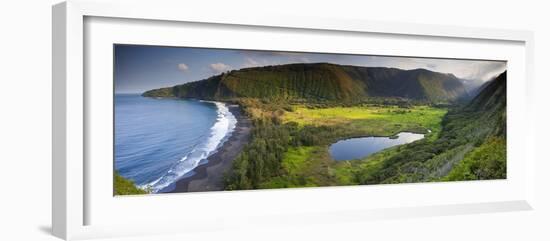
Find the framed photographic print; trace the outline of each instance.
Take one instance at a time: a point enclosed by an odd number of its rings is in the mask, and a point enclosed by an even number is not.
[[[53,7],[54,76],[53,227],[55,236],[68,239],[213,230],[245,225],[289,225],[306,222],[312,223],[521,210],[532,209],[534,165],[532,130],[528,127],[532,40],[531,32],[329,19],[306,19],[276,16],[263,16],[257,18],[206,16],[184,8],[181,3],[139,3],[127,6],[89,1],[69,1]],[[153,5],[158,11],[148,11]]]
[[[114,49],[114,191],[115,195],[168,193],[378,184],[506,179],[506,60],[474,60],[272,51],[115,44]]]

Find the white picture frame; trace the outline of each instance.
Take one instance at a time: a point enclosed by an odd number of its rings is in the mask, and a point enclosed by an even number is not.
[[[370,22],[343,19],[305,18],[271,15],[253,16],[212,16],[187,8],[183,2],[132,2],[116,1],[104,2],[73,0],[53,6],[53,161],[52,226],[54,235],[64,239],[77,239],[131,235],[188,232],[252,225],[290,225],[301,222],[322,223],[378,219],[524,210],[532,210],[534,199],[534,132],[529,124],[533,67],[533,34],[528,31],[488,29],[402,23]],[[139,44],[180,45],[186,41],[175,37],[171,40],[148,38],[138,31],[122,31],[139,25],[166,38],[164,27],[191,31],[188,26],[199,24],[204,31],[242,31],[253,36],[291,34],[303,34],[305,39],[312,35],[337,39],[352,35],[361,38],[370,36],[417,41],[432,41],[446,51],[446,56],[479,58],[490,57],[509,61],[509,79],[514,85],[509,90],[509,126],[528,126],[521,137],[509,142],[508,147],[514,165],[508,166],[513,175],[505,181],[384,185],[259,191],[245,191],[115,198],[104,195],[96,188],[112,181],[112,172],[89,160],[95,142],[104,140],[105,134],[89,140],[90,130],[104,115],[96,113],[97,106],[111,103],[108,98],[100,104],[94,96],[112,91],[112,82],[85,81],[109,72],[108,65],[95,64],[106,60],[105,45],[120,41]],[[376,195],[382,197],[411,197],[404,201],[391,201],[380,198],[368,201],[369,207],[361,207],[365,202],[350,201],[346,207],[311,205],[311,199],[341,201],[347,199],[358,199],[365,195]],[[157,213],[183,203],[200,207],[185,214],[195,219],[193,223],[183,221],[173,224],[184,212],[175,210],[169,217]],[[214,205],[214,200],[230,204],[236,210],[229,211],[214,208],[206,214],[197,211],[202,206]],[[245,200],[252,200],[256,203],[272,203],[287,198],[297,198],[296,202],[291,204],[284,202],[278,207],[241,204]],[[276,50],[301,50],[318,51],[327,50],[323,45],[303,47],[289,47],[281,41]],[[424,200],[416,197],[422,193],[427,195],[444,194],[441,200]],[[375,51],[366,49],[330,49],[336,52]],[[459,51],[469,46],[476,48],[488,47],[486,51]],[[239,43],[225,43],[222,47],[247,48]],[[129,216],[132,212],[141,208],[144,217]],[[95,182],[94,175],[109,176],[103,181]],[[467,194],[465,198],[456,198],[451,192]],[[213,41],[205,47],[217,47]],[[90,52],[93,48],[95,57],[89,58]],[[97,71],[90,77],[89,68]],[[120,35],[108,34],[115,29]],[[435,52],[429,56],[444,57]],[[509,138],[516,137],[513,128]],[[210,215],[206,220],[198,215]],[[254,48],[267,48],[255,44]],[[458,50],[454,51],[447,46],[453,46]],[[411,50],[409,56],[416,55]]]

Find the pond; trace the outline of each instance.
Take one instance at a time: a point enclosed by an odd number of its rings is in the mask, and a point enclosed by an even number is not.
[[[401,132],[396,135],[391,137],[368,137],[352,138],[338,141],[330,146],[329,151],[332,158],[337,161],[345,160],[362,159],[372,154],[387,148],[399,145],[410,143],[424,138],[424,134],[420,134],[409,132]]]

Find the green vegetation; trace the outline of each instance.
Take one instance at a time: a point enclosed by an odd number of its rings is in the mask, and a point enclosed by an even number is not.
[[[431,140],[438,136],[442,119],[446,113],[445,109],[427,106],[415,106],[408,108],[402,108],[395,106],[364,105],[348,107],[338,106],[308,108],[303,105],[294,105],[282,102],[270,102],[253,99],[242,99],[240,103],[253,121],[254,125],[253,140],[234,163],[234,169],[227,175],[226,182],[227,189],[249,189],[340,185],[359,184],[357,173],[358,168],[351,162],[336,162],[332,160],[328,152],[328,146],[337,140],[360,136],[390,136],[402,131],[411,131],[425,133]],[[380,167],[376,161],[370,161],[360,164],[366,167]],[[385,151],[373,156],[380,158],[391,152]],[[433,130],[430,134],[427,129]]]
[[[233,163],[233,169],[230,175],[226,176],[226,189],[230,190],[241,189],[256,189],[260,187],[261,183],[272,177],[277,176],[282,174],[282,165],[281,161],[285,152],[289,147],[291,138],[290,134],[293,127],[288,125],[275,125],[270,122],[270,119],[253,119],[254,127],[251,136],[251,141]]]
[[[202,80],[172,87],[153,90],[145,92],[142,96],[155,97],[171,97],[226,100],[238,98],[259,98],[308,103],[319,102],[358,103],[370,98],[397,98],[435,103],[454,101],[466,94],[465,88],[460,80],[453,75],[438,73],[423,69],[409,70],[386,68],[347,66],[324,63],[314,64],[293,64],[248,68],[228,72]]]
[[[121,176],[116,172],[114,174],[114,195],[127,195],[142,194],[146,194],[149,193],[145,190],[140,189],[135,186],[134,182]]]
[[[471,152],[451,170],[449,174],[441,180],[452,181],[469,180],[492,179],[502,179],[506,178],[506,141],[502,138],[492,138]]]
[[[283,101],[274,102],[246,99],[241,102],[249,116],[254,120],[257,133],[250,149],[246,149],[235,163],[235,168],[230,174],[226,182],[228,189],[248,189],[391,183],[493,179],[506,177],[505,131],[506,127],[505,105],[506,84],[504,75],[492,82],[475,98],[466,107],[453,107],[448,113],[446,109],[429,106],[414,106],[406,108],[396,106],[367,104],[348,106],[304,104],[293,105]],[[328,146],[337,140],[357,136],[382,135],[389,136],[401,131],[413,131],[426,133],[427,129],[433,130],[423,139],[412,143],[383,150],[362,160],[333,161],[328,153]],[[264,143],[274,143],[278,148],[256,148],[255,140]],[[259,168],[267,165],[274,169]]]
[[[290,148],[284,155],[282,161],[282,166],[288,175],[296,175],[303,172],[307,167],[308,156],[309,157],[314,149],[313,147],[300,147],[298,148]]]
[[[271,178],[267,181],[260,184],[260,188],[275,188],[298,187],[318,186],[316,184],[315,177],[310,173],[311,167],[316,164],[315,160],[311,158],[316,150],[316,147],[307,147],[304,146],[300,147],[293,147],[288,149],[284,154],[282,161],[282,169],[283,175]]]
[[[142,94],[142,96],[146,97],[165,98],[171,98],[175,97],[174,90],[174,88],[170,87],[166,88],[162,88],[158,89],[150,90]]]
[[[425,139],[409,144],[388,149],[360,161],[352,161],[334,166],[340,175],[340,179],[349,180],[354,184],[396,183],[436,181],[497,179],[506,178],[506,146],[505,142],[506,134],[505,104],[506,82],[505,73],[489,84],[470,104],[463,108],[457,108],[451,111],[443,118],[441,132],[437,138]],[[487,101],[494,102],[488,106]]]
[[[423,69],[407,70],[322,64],[295,64],[244,69],[232,71],[203,80],[173,87],[148,91],[143,96],[211,99],[237,102],[252,121],[253,127],[250,141],[233,163],[233,168],[224,176],[226,190],[393,183],[493,179],[506,177],[506,73],[486,84],[475,98],[468,97],[461,82],[454,75],[431,72]],[[407,144],[386,149],[360,160],[333,161],[328,152],[329,145],[341,139],[364,136],[391,136],[403,131],[408,131],[426,134],[426,138]],[[471,100],[463,103],[455,101],[466,97]]]
[[[409,108],[402,108],[395,106],[374,106],[362,105],[364,106],[344,107],[318,108],[313,109],[301,106],[295,107],[293,111],[286,113],[283,117],[283,122],[297,122],[300,126],[311,125],[315,126],[328,125],[339,125],[348,127],[356,130],[359,135],[388,136],[395,134],[401,131],[411,131],[421,133],[426,133],[430,136],[436,137],[440,130],[441,120],[446,113],[446,109],[426,106],[416,106]],[[430,134],[427,130],[431,130]]]

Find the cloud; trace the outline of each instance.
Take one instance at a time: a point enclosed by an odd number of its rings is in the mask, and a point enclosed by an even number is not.
[[[248,57],[246,57],[243,64],[242,65],[243,68],[257,67],[262,65],[259,62],[252,58]]]
[[[487,62],[479,63],[470,74],[471,75],[467,78],[474,79],[479,79],[484,81],[489,80],[495,77],[506,70],[507,66],[506,62],[503,62],[493,61],[491,62]]]
[[[312,62],[309,58],[305,57],[302,57],[298,58],[299,62],[305,63],[309,63]]]
[[[332,54],[316,53],[272,51],[255,51],[241,50],[236,52],[241,55],[242,59],[237,63],[230,63],[239,68],[246,68],[273,65],[296,63],[311,63],[326,62],[345,65],[352,65],[376,67],[388,67],[408,70],[421,68],[443,73],[448,73],[453,74],[459,78],[466,80],[479,81],[486,81],[506,70],[506,61],[477,60],[440,58],[407,57],[389,56],[363,55]],[[220,67],[213,71],[217,73],[229,70],[220,66]]]
[[[189,69],[189,67],[184,63],[179,63],[178,65],[178,69],[182,71],[183,72],[187,72]]]
[[[458,77],[466,80],[485,81],[489,80],[506,70],[506,62],[502,61],[480,60],[443,59],[433,58],[396,57],[376,56],[371,56],[366,58],[362,65],[367,66],[390,67],[398,68],[407,70],[419,68],[425,68],[434,71],[444,73],[451,73]]]
[[[220,73],[230,70],[231,70],[231,66],[225,64],[220,62],[221,63],[214,63],[209,65],[210,68],[213,72],[217,74]]]

